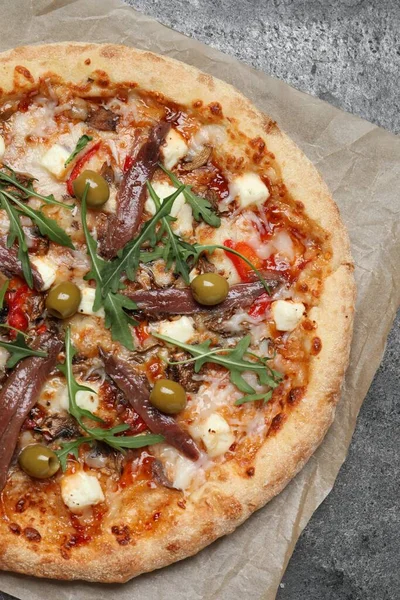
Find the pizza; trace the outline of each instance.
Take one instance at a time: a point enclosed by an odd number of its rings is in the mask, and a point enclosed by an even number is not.
[[[118,583],[194,554],[219,537],[229,533],[283,489],[318,447],[333,419],[348,358],[352,332],[355,290],[348,236],[329,191],[312,164],[274,122],[229,85],[176,60],[122,46],[68,43],[18,48],[0,55],[0,381],[0,568],[41,577]]]

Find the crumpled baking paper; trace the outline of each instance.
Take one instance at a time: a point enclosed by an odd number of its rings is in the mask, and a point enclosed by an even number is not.
[[[114,42],[151,50],[184,61],[231,83],[241,90],[262,110],[271,116],[298,144],[318,168],[327,182],[349,230],[356,267],[358,295],[351,359],[335,421],[321,446],[298,476],[273,500],[228,537],[219,540],[195,556],[122,585],[107,585],[41,580],[0,572],[0,589],[24,600],[125,600],[168,600],[231,600],[235,598],[273,600],[297,539],[314,511],[331,490],[340,467],[345,459],[360,407],[381,360],[387,336],[400,300],[400,140],[388,132],[298,91],[219,52],[169,29],[116,0],[16,0],[0,5],[0,20],[3,24],[0,50],[27,44],[68,41]]]

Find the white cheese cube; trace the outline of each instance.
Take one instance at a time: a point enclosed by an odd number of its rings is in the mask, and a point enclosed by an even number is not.
[[[49,289],[54,282],[56,278],[57,271],[57,267],[54,262],[46,257],[31,257],[30,259],[31,263],[35,266],[41,277],[43,281],[42,291]]]
[[[5,153],[5,144],[3,136],[0,135],[0,160],[2,159]]]
[[[305,311],[305,306],[301,303],[296,303],[289,300],[277,300],[272,303],[271,306],[272,315],[275,322],[276,328],[280,331],[291,331],[295,329],[300,322]]]
[[[41,164],[53,175],[57,178],[61,179],[65,173],[66,170],[65,163],[71,153],[62,146],[58,144],[54,144],[43,156],[41,159]]]
[[[210,457],[217,457],[227,452],[235,440],[235,438],[231,431],[228,423],[222,416],[217,413],[213,413],[202,423],[191,428],[191,432],[193,436],[201,439],[206,447],[207,453]]]
[[[194,462],[180,455],[177,459],[175,465],[173,482],[173,486],[178,489],[183,490],[189,487],[190,484],[198,469]]]
[[[165,145],[161,145],[161,152],[163,159],[163,164],[167,169],[171,169],[187,154],[188,150],[188,146],[185,141],[183,137],[175,130],[171,129],[166,137],[165,141]]]
[[[92,315],[104,318],[105,314],[104,309],[101,307],[97,312],[93,311],[93,306],[95,298],[95,294],[96,292],[95,288],[87,287],[81,287],[81,300],[80,304],[78,308],[78,313],[88,315]]]
[[[63,501],[70,510],[77,513],[82,512],[84,508],[104,502],[105,498],[102,489],[98,480],[95,476],[90,475],[83,471],[79,471],[71,475],[64,476],[61,480],[61,494]]]
[[[4,369],[9,356],[9,353],[5,348],[1,347],[0,350],[0,370],[2,370]]]
[[[250,173],[245,173],[233,179],[229,187],[231,196],[238,198],[239,203],[242,208],[255,204],[256,205],[263,204],[268,198],[270,194],[268,188],[257,174],[249,172]]]
[[[184,316],[174,321],[162,321],[159,325],[159,330],[158,330],[160,334],[181,342],[184,343],[188,342],[193,336],[195,332],[193,325],[193,319]]]

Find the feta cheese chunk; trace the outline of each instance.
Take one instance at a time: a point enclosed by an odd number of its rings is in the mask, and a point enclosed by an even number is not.
[[[99,407],[98,385],[94,382],[79,381],[79,384],[87,387],[92,389],[92,391],[85,391],[81,390],[76,393],[75,399],[78,406],[83,409],[87,410],[92,413],[96,412]]]
[[[161,152],[163,159],[163,164],[167,169],[171,169],[187,154],[188,150],[188,146],[185,141],[183,137],[175,130],[171,129],[166,137],[165,141],[165,145],[161,145]]]
[[[98,504],[104,502],[105,498],[102,489],[98,480],[95,476],[89,474],[83,471],[79,471],[71,475],[64,476],[61,480],[61,494],[63,501],[70,510],[77,513],[82,512],[86,507]]]
[[[222,416],[217,413],[213,413],[202,423],[191,427],[191,432],[194,437],[200,438],[203,442],[206,448],[208,456],[213,457],[219,456],[227,452],[232,444],[235,440],[235,438],[231,431],[228,423]]]
[[[263,204],[268,198],[270,194],[268,188],[257,174],[249,172],[236,177],[232,181],[229,187],[231,196],[238,198],[239,203],[242,208],[245,208],[250,205],[257,204],[255,205]]]
[[[159,325],[159,333],[163,335],[184,343],[188,342],[193,336],[195,332],[193,325],[193,319],[183,316],[178,319],[173,321],[162,321]]]
[[[78,308],[78,313],[88,315],[92,315],[104,318],[105,315],[104,310],[102,307],[97,311],[93,311],[93,306],[95,298],[95,294],[96,292],[95,288],[87,287],[81,287],[81,300],[80,304]]]
[[[289,300],[277,300],[272,303],[271,306],[272,315],[275,322],[276,328],[280,331],[291,331],[295,329],[300,322],[305,311],[305,306],[301,303],[296,303]]]
[[[66,170],[65,163],[71,153],[62,146],[58,144],[54,144],[43,156],[41,159],[41,164],[53,175],[58,179],[62,178]]]
[[[42,291],[49,289],[54,282],[56,278],[57,268],[53,261],[52,261],[46,257],[30,257],[31,263],[35,266],[41,277],[43,281]]]
[[[5,153],[5,144],[3,136],[0,135],[0,160],[2,159]]]

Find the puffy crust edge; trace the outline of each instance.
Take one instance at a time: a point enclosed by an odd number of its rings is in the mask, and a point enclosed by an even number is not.
[[[119,546],[105,534],[103,544],[74,549],[70,560],[64,560],[58,552],[41,552],[41,546],[27,547],[25,542],[11,534],[2,537],[0,544],[0,568],[37,576],[64,579],[84,579],[102,582],[122,582],[140,574],[162,567],[196,553],[219,537],[231,532],[254,512],[281,491],[303,466],[321,442],[333,419],[349,355],[355,298],[355,286],[348,237],[337,208],[317,171],[291,140],[267,117],[263,115],[243,96],[229,85],[180,62],[123,46],[67,43],[19,48],[0,55],[0,82],[3,92],[11,92],[17,85],[32,86],[33,82],[18,71],[16,83],[15,66],[22,66],[28,69],[33,80],[50,72],[58,74],[63,79],[78,84],[94,70],[112,73],[112,82],[124,82],[132,78],[141,88],[157,90],[178,103],[189,104],[200,98],[204,103],[220,102],[225,118],[235,119],[244,133],[251,137],[261,136],[274,154],[281,169],[284,182],[295,199],[303,202],[309,216],[331,234],[333,251],[332,273],[326,280],[318,309],[318,335],[322,341],[322,350],[312,361],[311,377],[306,396],[291,412],[281,428],[275,435],[268,437],[258,452],[255,463],[255,473],[252,478],[242,477],[228,462],[224,469],[224,480],[207,482],[189,498],[186,509],[165,533],[138,539],[135,545]],[[92,63],[88,66],[84,64],[87,57]]]

